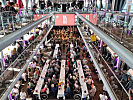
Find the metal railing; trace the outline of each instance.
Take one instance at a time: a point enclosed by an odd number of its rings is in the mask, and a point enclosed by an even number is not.
[[[85,23],[89,26],[89,29],[90,27],[93,31],[95,33],[110,47],[115,53],[116,51],[116,53],[122,60],[126,62],[126,63],[129,67],[133,68],[132,64],[133,66],[133,60],[132,62],[133,57],[133,53],[131,52],[126,48],[116,41],[109,36],[101,30],[96,26],[91,23],[85,18],[78,13],[76,11],[76,15]]]
[[[23,65],[21,69],[20,67],[21,70],[15,75],[14,75],[12,80],[14,81],[10,83],[7,87],[1,94],[2,98],[1,96],[1,100],[6,100],[11,91],[21,76],[22,74],[26,69],[29,64],[32,60],[33,58],[36,54],[38,50],[45,40],[49,33],[53,27],[53,25],[51,25],[50,29],[48,31],[45,35],[41,42],[38,44],[36,44],[34,45],[35,49],[32,49],[32,51],[30,55],[28,55],[30,58],[26,60],[25,59],[24,67]],[[4,81],[6,81],[5,78]],[[2,85],[1,89],[3,87]],[[18,63],[20,63],[19,61]]]
[[[106,88],[109,95],[112,100],[118,100],[118,99],[110,84],[107,79],[105,75],[104,74],[104,73],[99,66],[97,59],[95,57],[93,52],[92,51],[92,50],[87,43],[78,25],[77,27],[82,38],[84,43],[85,43],[85,45],[90,55],[92,60],[93,60],[94,65],[95,65],[100,76],[102,80],[104,85]]]
[[[16,31],[11,34],[7,35],[4,37],[0,39],[0,52],[2,50],[15,41],[20,38],[25,34],[31,30],[45,20],[53,15],[53,13],[52,13],[50,14],[49,14],[36,21],[31,23],[24,27]]]

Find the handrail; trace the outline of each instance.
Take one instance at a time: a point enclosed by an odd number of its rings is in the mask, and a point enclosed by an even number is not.
[[[29,44],[31,45],[27,45],[29,46],[25,49],[24,50],[21,54],[19,54],[17,58],[12,62],[14,63],[10,63],[12,64],[0,75],[0,78],[4,75],[7,70],[20,58],[18,57],[21,57],[24,52],[37,40],[37,38],[31,43]]]
[[[94,32],[95,33],[110,47],[115,53],[116,51],[116,53],[122,60],[126,62],[126,63],[129,67],[133,68],[132,64],[133,66],[133,60],[132,62],[133,58],[133,53],[127,49],[119,43],[106,34],[96,26],[94,25],[85,18],[79,14],[80,13],[75,12],[78,17],[82,20],[84,21],[82,22],[85,22]]]
[[[77,25],[77,27],[82,38],[89,53],[93,61],[93,62],[96,67],[101,79],[102,79],[103,82],[105,87],[106,87],[108,93],[111,99],[112,100],[118,100],[117,96],[116,95],[111,87],[111,86],[108,81],[103,72],[100,68],[95,57],[94,58],[94,53],[93,55],[92,51],[88,45],[79,27]]]
[[[129,96],[128,92],[127,91],[120,81],[117,77],[116,75],[112,70],[108,64],[105,60],[100,52],[96,47],[94,44],[92,44],[94,47],[98,52],[104,61],[111,72],[119,83],[127,95]]]
[[[53,15],[53,13],[51,13],[49,14],[34,22],[29,24],[26,26],[22,28],[21,29],[14,32],[0,39],[0,52],[2,50],[15,41],[21,37],[32,29],[36,26],[38,25],[45,20]]]
[[[8,96],[10,93],[10,92],[13,88],[23,73],[33,58],[36,54],[39,48],[43,43],[50,32],[53,27],[53,25],[52,25],[42,40],[39,45],[37,45],[35,50],[31,56],[27,61],[27,62],[19,73],[14,80],[14,82],[12,82],[12,83],[3,95],[0,100],[6,100]]]

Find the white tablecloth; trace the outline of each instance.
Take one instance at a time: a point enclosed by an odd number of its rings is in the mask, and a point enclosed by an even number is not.
[[[84,97],[88,96],[88,100],[89,99],[87,86],[85,82],[84,81],[85,77],[84,76],[83,70],[81,62],[81,60],[77,60],[78,70],[79,75],[79,79],[81,86],[82,94],[82,98],[86,98]],[[83,92],[86,91],[86,93]],[[81,79],[81,77],[82,77],[82,78]]]
[[[61,65],[60,76],[59,83],[62,82],[64,83],[64,84],[61,85],[61,87],[58,87],[58,93],[57,97],[59,100],[59,97],[63,97],[64,100],[65,98],[64,92],[65,79],[65,60],[63,60],[61,61]]]
[[[40,95],[41,89],[44,83],[44,79],[47,72],[48,67],[49,65],[49,61],[51,60],[47,60],[44,66],[38,81],[35,89],[33,94],[38,94],[39,95],[39,99],[40,99]],[[36,92],[37,91],[39,92]]]
[[[58,50],[59,44],[56,44],[55,50],[54,51],[53,58],[57,58]]]

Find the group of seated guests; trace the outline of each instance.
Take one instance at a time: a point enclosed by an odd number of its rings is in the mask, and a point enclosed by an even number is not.
[[[45,58],[43,53],[44,51],[45,50],[40,48],[37,53],[36,56],[35,55],[33,59],[30,63],[27,68],[23,73],[19,80],[14,87],[11,92],[9,96],[10,96],[10,100],[26,100],[27,97],[31,97],[34,98],[33,92],[34,90],[40,75],[40,73],[46,61],[46,58]],[[31,41],[30,39],[28,44],[26,45],[28,46],[30,42],[31,42],[36,38],[37,38],[39,32],[35,32],[37,33],[32,35],[35,35],[33,39],[33,36]],[[38,38],[38,39],[42,38],[42,37],[45,33],[45,32],[39,37]],[[26,88],[25,87],[24,89],[25,85],[27,85]]]
[[[12,90],[10,94],[10,98],[13,98],[10,100],[14,99],[15,100],[19,100],[20,97],[20,100],[26,100],[27,97],[31,97],[34,98],[33,92],[35,88],[37,82],[39,78],[40,74],[41,71],[43,66],[40,64],[41,60],[39,63],[38,59],[44,60],[43,61],[44,64],[46,61],[46,59],[42,57],[42,59],[40,55],[39,54],[39,58],[35,56],[33,60],[28,66],[24,73],[22,75],[17,83]],[[25,85],[27,85],[26,88],[27,89],[23,88],[26,86]]]
[[[61,65],[61,60],[64,59],[66,60],[65,71],[65,88],[64,93],[66,98],[71,99],[75,94],[79,94],[81,99],[81,93],[83,92],[87,92],[81,90],[82,86],[80,84],[79,77],[78,68],[76,60],[80,59],[83,67],[83,71],[85,76],[84,82],[86,83],[90,98],[93,99],[96,93],[96,87],[93,80],[91,70],[89,65],[88,67],[88,58],[90,58],[90,56],[84,44],[80,39],[80,37],[78,37],[74,40],[65,41],[64,46],[65,47],[61,47],[63,42],[63,41],[59,44],[57,57],[53,57],[52,60],[50,60],[46,75],[44,79],[44,83],[41,90],[41,97],[42,99],[44,95],[48,97],[49,96],[53,95],[53,96],[57,97],[58,90],[59,84],[60,73]],[[10,96],[16,100],[20,99],[19,98],[19,96],[21,100],[25,100],[27,96],[33,99],[35,99],[36,98],[34,94],[33,93],[35,89],[37,82],[40,76],[40,74],[46,62],[46,58],[44,58],[44,49],[42,49],[40,48],[37,55],[35,56],[33,61],[28,65],[28,67],[22,75],[22,76],[17,83],[13,89]],[[56,43],[57,42],[51,41],[51,44],[53,44],[53,53],[55,48]],[[62,58],[63,53],[65,50],[65,58]],[[26,83],[26,89],[23,88]],[[74,45],[71,47],[72,43]],[[86,100],[86,96],[84,99]],[[70,31],[70,30],[71,29],[67,30]],[[77,36],[75,35],[74,35],[75,37]]]
[[[32,33],[31,37],[27,40],[25,41],[23,36],[21,39],[21,41],[15,42],[14,41],[14,45],[16,45],[16,49],[15,47],[11,52],[11,55],[6,55],[5,58],[5,65],[8,66],[19,56],[17,55],[20,55],[23,51],[24,50],[30,45],[33,40],[34,42],[34,38],[35,39],[40,35],[39,32],[39,31],[43,29],[39,27],[38,30],[40,30],[34,33]],[[29,33],[26,34],[29,35]],[[10,49],[10,48],[9,47],[9,49]]]

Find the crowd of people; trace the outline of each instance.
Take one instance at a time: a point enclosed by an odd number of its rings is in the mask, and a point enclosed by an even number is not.
[[[131,70],[129,66],[114,52],[111,50],[110,49],[107,45],[106,43],[105,43],[101,40],[99,40],[96,34],[92,33],[92,31],[90,31],[91,29],[86,27],[85,25],[84,30],[88,32],[88,34],[87,34],[90,38],[93,45],[97,48],[99,48],[96,50],[99,50],[101,54],[104,59],[105,60],[102,60],[100,55],[98,54],[95,55],[98,61],[98,62],[102,64],[101,68],[103,69],[105,73],[109,73],[109,74],[105,76],[110,77],[112,77],[110,78],[112,79],[108,78],[113,87],[115,91],[119,89],[120,89],[121,92],[121,87],[117,81],[114,82],[114,84],[111,80],[115,81],[113,80],[115,80],[113,75],[111,71],[110,73],[110,70],[106,70],[109,68],[107,67],[106,66],[104,62],[106,61],[106,64],[107,62],[110,66],[111,70],[115,73],[117,77],[120,81],[126,90],[129,91],[130,97],[130,99],[128,100],[131,100],[132,96],[133,84],[131,73],[130,75],[129,70]],[[101,81],[101,79],[99,76],[99,80]],[[105,92],[107,93],[107,91],[105,88]],[[97,51],[96,53],[98,53]],[[103,88],[104,90],[104,87]],[[118,89],[115,89],[116,88]]]
[[[14,47],[13,50],[8,51],[12,53],[8,54],[10,53],[6,54],[5,52],[4,56],[5,64],[4,63],[5,67],[11,66],[9,65],[14,62],[14,61],[18,56],[19,55],[34,41],[38,36],[40,36],[39,32],[40,34],[40,30],[41,31],[43,30],[40,28],[35,29],[39,31],[34,32],[36,33],[32,32],[34,33],[30,33],[30,35],[29,34],[29,32],[20,39],[18,40],[20,41],[16,41],[12,44],[13,46],[11,47]],[[27,40],[26,41],[25,36],[27,36],[27,35],[30,36]],[[9,48],[10,50],[10,47]]]
[[[87,99],[95,100],[96,91],[96,87],[95,83],[93,79],[92,70],[91,72],[93,66],[87,64],[91,62],[90,57],[90,56],[82,40],[80,40],[81,36],[80,38],[78,31],[75,27],[71,27],[57,28],[57,27],[51,31],[48,37],[52,38],[50,41],[51,45],[51,49],[53,53],[51,54],[52,58],[50,60],[48,64],[49,64],[46,75],[45,74],[44,82],[42,86],[40,94],[41,98],[47,99],[48,98],[57,98],[59,88],[61,83],[59,81],[60,77],[61,63],[62,60],[65,60],[65,79],[64,94],[66,99],[72,99],[70,98],[89,100]],[[15,86],[12,90],[10,97],[16,99],[14,100],[22,99],[20,100],[24,100],[27,98],[31,98],[35,100],[36,100],[40,97],[39,96],[34,94],[35,89],[39,78],[43,68],[46,63],[47,59],[50,59],[44,56],[44,52],[48,52],[45,50],[48,50],[46,45],[42,45],[44,47],[39,49],[37,54],[34,58],[32,62],[30,63],[25,71]],[[82,87],[80,81],[80,77],[78,70],[78,65],[77,60],[81,60],[81,63],[84,75],[84,81],[87,87],[87,91],[82,91]],[[101,99],[102,100],[106,100],[109,98],[105,95],[107,95],[104,91],[103,94],[99,95]],[[56,56],[52,55],[57,48],[56,47],[57,43],[59,45],[58,50],[58,52]],[[88,90],[88,95],[86,95],[82,96],[82,93],[87,93]],[[58,98],[63,100],[63,97]]]

